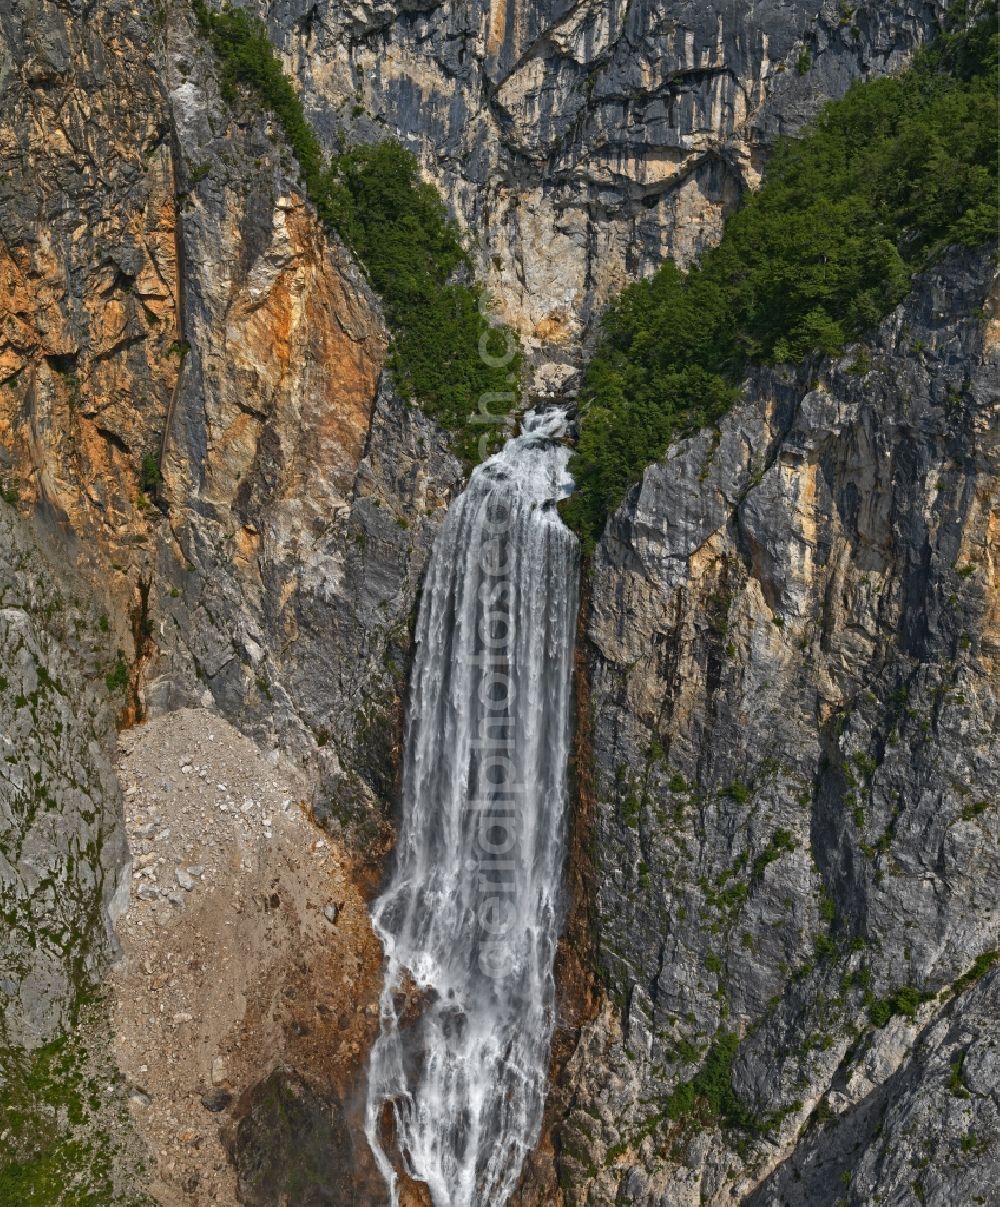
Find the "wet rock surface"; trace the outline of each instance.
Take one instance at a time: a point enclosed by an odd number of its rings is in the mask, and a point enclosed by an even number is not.
[[[351,1137],[339,1101],[323,1101],[300,1079],[279,1068],[251,1091],[241,1108],[245,1113],[236,1128],[231,1155],[239,1176],[240,1201],[253,1207],[279,1207],[288,1201],[308,1207],[360,1207],[374,1200],[359,1196],[352,1179]]]

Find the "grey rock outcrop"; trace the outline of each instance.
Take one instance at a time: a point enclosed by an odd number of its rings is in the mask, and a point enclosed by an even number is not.
[[[113,950],[109,924],[126,861],[119,789],[113,772],[114,714],[103,680],[112,660],[99,616],[79,584],[69,583],[9,504],[0,502],[0,917],[0,1047],[35,1048],[68,1028],[82,991],[87,990]],[[41,533],[50,549],[55,534]]]
[[[860,1102],[814,1138],[810,1138],[747,1200],[749,1207],[797,1207],[834,1201],[831,1189],[847,1204],[920,1202],[931,1207],[951,1207],[953,1203],[988,1204],[996,1191],[996,1139],[1000,1132],[1000,1111],[997,1099],[1000,1071],[996,1030],[1000,1009],[1000,970],[996,970],[955,1001],[921,1031],[898,1068]]]
[[[860,1090],[877,1094],[905,1060],[912,1081],[923,1067],[901,1018],[935,1019],[931,998],[1000,944],[997,725],[997,327],[990,308],[991,261],[958,256],[924,278],[871,342],[838,361],[756,373],[721,427],[674,446],[616,513],[594,555],[589,622],[594,783],[594,913],[604,977],[613,1003],[585,1037],[567,1076],[581,1079],[563,1141],[571,1201],[656,1203],[721,1202],[745,1195],[790,1150],[807,1119],[854,1110]],[[737,1092],[723,1132],[718,1118],[663,1108],[707,1060]],[[822,1196],[788,1200],[835,1204],[844,1188],[827,1186]],[[971,1162],[980,1150],[962,1152],[959,1131],[942,1141]],[[731,1064],[720,1059],[730,1035],[741,1041]],[[961,1026],[962,1002],[949,1015]]]

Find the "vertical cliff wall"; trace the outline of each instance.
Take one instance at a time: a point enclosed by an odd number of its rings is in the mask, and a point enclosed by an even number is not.
[[[934,1140],[909,1138],[902,1116],[878,1136],[877,1102],[893,1077],[926,1111],[941,1087],[926,1050],[947,1041],[958,1054],[963,1004],[948,989],[998,943],[997,720],[997,338],[991,261],[958,257],[925,277],[872,341],[838,361],[756,374],[718,430],[681,443],[649,470],[610,524],[594,556],[589,628],[594,776],[594,916],[609,1004],[586,1030],[568,1076],[578,1098],[562,1137],[562,1173],[572,1201],[700,1203],[738,1199],[786,1157],[775,1202],[836,1203],[864,1151],[866,1180],[847,1202],[896,1185],[908,1155],[935,1168],[914,1180],[943,1203],[959,1163],[964,1185],[988,1190],[992,1159],[962,1137],[997,1124],[990,1093],[970,1086],[940,1119]],[[839,1117],[857,1150],[831,1157],[817,1123]],[[827,1173],[800,1183],[800,1155],[787,1153],[803,1139]]]
[[[140,554],[146,527],[134,514],[139,467],[165,412],[177,370],[167,351],[174,338],[176,307],[173,184],[170,157],[156,151],[165,134],[162,90],[143,48],[143,25],[122,6],[109,6],[94,22],[82,22],[66,7],[44,3],[0,9],[0,177],[0,428],[2,636],[3,839],[0,843],[4,905],[2,1033],[8,1045],[34,1047],[64,1031],[82,992],[109,953],[107,908],[126,861],[118,792],[111,766],[114,712],[122,708],[127,669],[115,651],[132,645],[132,617],[141,581],[111,572],[110,563]]]
[[[418,584],[431,537],[463,472],[441,431],[396,397],[382,371],[388,341],[378,303],[345,249],[326,236],[300,194],[294,162],[262,111],[220,98],[213,61],[186,3],[140,6],[112,1],[84,14],[74,3],[0,7],[0,157],[3,169],[0,190],[0,501],[3,628],[0,674],[5,769],[0,775],[3,1031],[0,1035],[0,1115],[23,1131],[33,1072],[12,1054],[64,1035],[75,1005],[111,956],[111,897],[126,868],[119,795],[110,762],[115,714],[122,725],[193,703],[219,709],[266,749],[279,746],[307,771],[316,814],[349,840],[361,866],[377,869],[388,844],[402,706]],[[35,1189],[52,1158],[39,1133],[23,1153]],[[57,1077],[42,1094],[67,1092]]]
[[[462,473],[439,429],[397,399],[382,374],[387,338],[377,302],[346,251],[324,235],[289,177],[288,153],[257,109],[227,108],[217,92],[213,58],[182,5],[167,20],[165,49],[170,119],[186,185],[178,216],[182,249],[185,361],[164,431],[154,614],[155,647],[146,666],[144,698],[154,710],[209,698],[262,742],[278,741],[312,763],[323,782],[319,806],[353,831],[381,842],[392,790],[394,753],[417,586],[430,538]]]
[[[259,739],[290,745],[323,778],[323,807],[354,832],[382,842],[393,776],[393,752],[417,583],[431,534],[461,473],[439,430],[397,400],[381,374],[387,338],[376,300],[345,250],[325,236],[298,191],[293,162],[260,111],[222,102],[211,57],[185,4],[143,9],[110,3],[87,21],[54,4],[5,16],[4,239],[1,267],[7,290],[0,353],[0,472],[25,509],[42,509],[81,541],[79,552],[115,604],[110,613],[131,669],[133,713],[211,701]]]
[[[608,296],[670,255],[683,265],[719,236],[723,218],[747,185],[756,183],[775,137],[796,132],[824,101],[841,95],[853,81],[897,69],[934,28],[942,6],[909,0],[888,4],[795,3],[723,4],[508,0],[321,5],[305,0],[256,5],[301,86],[308,112],[331,147],[340,128],[366,140],[395,134],[415,150],[476,242],[479,268],[503,318],[520,331],[536,365],[536,388],[557,388],[571,379],[586,337]]]

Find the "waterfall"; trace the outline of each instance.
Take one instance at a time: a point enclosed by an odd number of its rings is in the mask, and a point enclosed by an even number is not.
[[[381,1031],[371,1054],[365,1133],[396,1204],[399,1199],[394,1161],[430,1189],[434,1207],[504,1207],[540,1130],[554,1017],[554,960],[561,918],[573,643],[577,600],[577,542],[558,517],[555,501],[569,492],[564,413],[552,410],[526,415],[521,434],[477,469],[449,512],[434,545],[421,602],[405,739],[402,820],[392,881],[373,907],[373,923],[384,947],[386,976],[380,1007]]]

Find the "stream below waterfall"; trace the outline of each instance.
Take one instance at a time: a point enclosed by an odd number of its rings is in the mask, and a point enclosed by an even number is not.
[[[518,1182],[524,1160],[538,1139],[547,1082],[554,1009],[554,959],[562,917],[573,645],[578,597],[578,543],[557,514],[556,501],[571,491],[563,411],[529,412],[519,435],[474,471],[463,494],[453,502],[432,550],[419,613],[405,737],[401,826],[392,878],[373,908],[373,922],[386,953],[379,1035],[371,1055],[365,1133],[397,1205],[401,1172],[428,1186],[435,1207],[504,1207]]]

